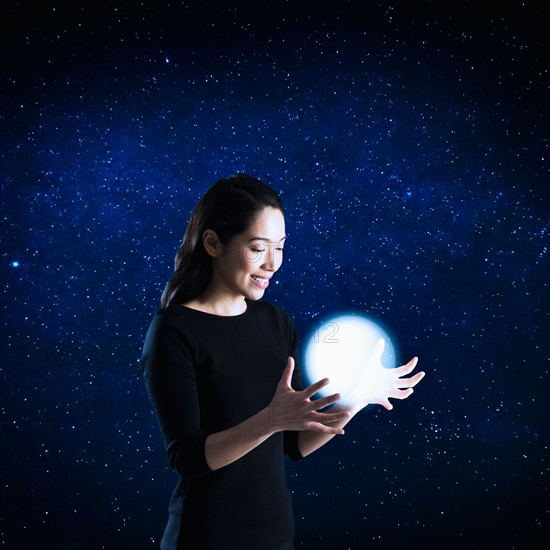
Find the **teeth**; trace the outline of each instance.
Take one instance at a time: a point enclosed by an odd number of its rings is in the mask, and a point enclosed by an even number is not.
[[[256,276],[252,276],[254,279],[258,281],[263,283],[267,282],[267,279],[263,279]]]

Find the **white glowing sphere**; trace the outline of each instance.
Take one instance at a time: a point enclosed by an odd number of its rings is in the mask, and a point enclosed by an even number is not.
[[[385,344],[381,359],[382,365],[386,368],[394,368],[396,364],[395,352],[391,337],[382,326],[373,319],[357,314],[342,314],[325,319],[314,328],[306,340],[302,353],[302,365],[304,376],[304,382],[308,385],[328,377],[331,382],[318,392],[318,396],[325,396],[339,392],[344,396],[358,384],[364,370],[372,356],[375,347],[380,338],[384,339]]]

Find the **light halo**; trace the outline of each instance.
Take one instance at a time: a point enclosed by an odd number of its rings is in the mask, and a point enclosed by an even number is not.
[[[340,393],[344,398],[358,383],[379,339],[384,339],[385,344],[381,359],[384,368],[395,368],[397,361],[394,341],[388,329],[377,319],[362,312],[349,310],[328,315],[317,321],[304,340],[301,351],[301,361],[303,381],[306,387],[324,378],[329,378],[330,382],[316,394],[314,398]]]

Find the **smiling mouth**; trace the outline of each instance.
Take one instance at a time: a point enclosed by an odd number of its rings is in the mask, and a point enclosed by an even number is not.
[[[265,289],[269,286],[269,279],[263,278],[254,275],[250,275],[255,284],[260,287],[260,288]]]

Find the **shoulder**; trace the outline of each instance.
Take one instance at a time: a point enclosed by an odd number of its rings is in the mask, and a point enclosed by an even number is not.
[[[172,305],[158,309],[155,313],[151,321],[151,326],[160,327],[180,326],[185,323],[185,309],[177,305]]]
[[[191,332],[188,328],[193,325],[189,321],[187,311],[183,307],[176,305],[171,305],[157,310],[150,322],[146,337],[146,346],[153,344],[162,345],[170,341],[177,342],[184,340],[191,340]]]

